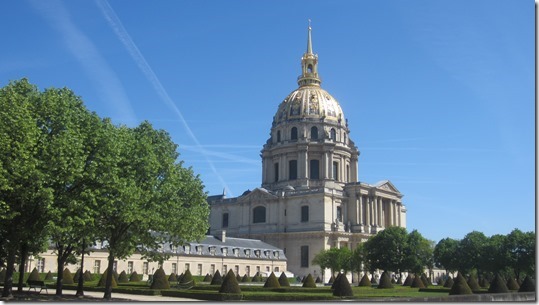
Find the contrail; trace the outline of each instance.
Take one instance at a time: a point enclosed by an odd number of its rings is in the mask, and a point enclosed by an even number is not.
[[[200,143],[177,106],[172,100],[160,81],[147,62],[132,39],[113,9],[106,0],[96,0],[96,2],[107,21],[114,31],[138,66],[152,85],[162,100],[176,113],[188,134],[191,139],[193,140],[197,147],[201,148],[202,147]],[[214,174],[219,180],[225,188],[229,194],[233,195],[224,180],[218,172],[206,153],[201,149],[202,152],[206,160]]]

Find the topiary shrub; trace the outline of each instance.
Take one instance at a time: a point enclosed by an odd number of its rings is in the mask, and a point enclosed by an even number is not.
[[[279,288],[281,287],[279,282],[277,278],[273,272],[272,271],[270,275],[267,279],[263,287],[266,288]]]
[[[74,275],[73,278],[74,283],[78,283],[79,278],[81,274],[81,272],[80,268],[78,269],[77,270]]]
[[[475,277],[472,275],[470,275],[467,282],[468,285],[472,291],[480,290],[481,288]]]
[[[519,288],[518,292],[535,292],[535,283],[533,279],[529,276],[527,275],[524,280],[520,286],[520,290]]]
[[[246,274],[245,274],[242,279],[241,282],[245,283],[250,282],[251,282],[251,278]]]
[[[375,274],[374,276],[374,272],[371,276],[371,280],[370,278],[371,284],[377,284],[378,282],[376,279]]]
[[[119,275],[116,270],[113,270],[113,276],[118,284],[119,281]]]
[[[320,277],[321,276],[317,276],[316,280],[315,278],[315,283],[322,283],[322,281]]]
[[[207,273],[202,281],[203,282],[211,282],[212,278],[212,276],[208,273]]]
[[[449,293],[449,295],[459,295],[472,294],[472,291],[466,282],[465,278],[459,272],[455,280]]]
[[[181,281],[184,276],[184,273],[182,273],[178,276],[177,277],[178,282],[182,282]]]
[[[311,274],[309,273],[306,277],[304,282],[303,283],[302,287],[305,288],[315,288],[317,287]]]
[[[369,278],[368,277],[367,273],[366,272],[358,284],[358,286],[367,287],[371,287],[372,285]]]
[[[214,275],[212,280],[211,281],[210,285],[221,285],[223,283],[223,279],[221,275],[220,274],[219,270],[217,270]]]
[[[262,279],[261,278],[258,272],[253,276],[252,281],[253,282],[261,282]]]
[[[517,290],[517,292],[520,288],[520,285],[518,283],[513,277],[509,277],[509,279],[507,281],[506,285],[509,291],[510,290]]]
[[[127,283],[129,282],[129,278],[126,273],[127,272],[123,271],[119,274],[118,281],[118,283]]]
[[[221,286],[219,290],[220,293],[230,293],[237,294],[241,293],[241,290],[235,276],[231,268],[223,280]]]
[[[413,281],[413,278],[411,274],[409,273],[406,278],[403,284],[401,285],[406,286],[411,286]]]
[[[431,285],[432,285],[432,284],[425,274],[426,273],[422,273],[420,278],[423,283],[425,287],[425,288]]]
[[[388,273],[385,271],[384,271],[381,276],[379,284],[377,288],[380,289],[393,288],[393,286],[391,282],[391,280]]]
[[[154,274],[153,276],[153,280],[151,284],[150,289],[169,289],[170,285],[165,273],[162,267],[158,269],[157,269]]]
[[[444,287],[447,288],[452,288],[453,284],[454,286],[454,281],[451,277],[447,277],[449,278],[445,281]]]
[[[487,288],[489,287],[489,283],[487,279],[485,279],[487,278],[483,276],[479,282],[479,285],[483,288]]]
[[[333,274],[332,274],[328,282],[328,284],[333,284],[335,282],[335,278]]]
[[[281,287],[290,287],[290,285],[289,281],[284,272],[282,272],[278,280],[279,283]]]
[[[446,283],[445,282],[442,277],[439,277],[437,281],[437,286],[442,287],[444,287],[442,286]]]
[[[171,274],[168,279],[169,282],[176,282],[178,281],[177,277],[175,273],[171,273]]]
[[[106,280],[108,272],[108,267],[103,274],[101,276],[97,285],[97,287],[105,287],[106,283]],[[111,286],[114,288],[115,287],[117,287],[117,282],[113,275],[112,277],[112,282]]]
[[[238,283],[242,280],[242,278],[239,274],[239,272],[236,276],[236,281],[237,279]]]
[[[391,278],[390,282],[392,283],[390,284],[396,284],[397,283],[394,278]]]
[[[54,281],[54,279],[51,271],[50,271],[46,274],[44,282],[45,281]]]
[[[30,274],[27,280],[28,281],[41,281],[40,275],[37,269],[38,268],[34,268]]]
[[[498,272],[492,282],[490,284],[490,288],[489,286],[488,292],[493,293],[505,293],[509,292],[509,291],[505,283],[505,282]]]
[[[140,278],[136,271],[133,271],[130,276],[129,279],[130,282],[139,282],[140,280]]]
[[[333,296],[344,297],[349,297],[353,296],[353,294],[352,289],[348,280],[346,276],[344,275],[339,275],[335,280],[336,284],[333,291]]]
[[[187,269],[183,275],[183,276],[179,282],[181,284],[192,284],[192,286],[195,286],[195,281],[189,269],[188,270]]]
[[[88,270],[86,270],[83,275],[83,280],[87,282],[88,281],[93,281],[93,277],[91,272]]]
[[[74,283],[73,279],[73,275],[72,274],[68,268],[65,268],[63,272],[63,278],[62,283],[65,284],[72,284]]]
[[[397,281],[396,284],[401,285],[403,284],[402,278],[402,274],[399,275],[401,276],[399,276]]]
[[[340,276],[342,276],[342,273],[339,272],[335,278],[331,286],[332,291],[334,288],[335,290],[335,285],[336,285]]]
[[[426,288],[423,281],[422,281],[420,276],[418,275],[414,276],[414,277],[410,286],[412,288]]]

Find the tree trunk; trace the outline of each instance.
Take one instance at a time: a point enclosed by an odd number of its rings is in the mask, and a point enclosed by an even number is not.
[[[104,299],[109,300],[111,299],[112,289],[113,266],[114,262],[114,256],[112,250],[109,250],[108,264],[107,271],[107,275],[106,282],[105,286]]]
[[[57,265],[58,271],[57,276],[56,295],[60,296],[62,295],[63,283],[63,273],[64,265],[63,252],[63,248],[64,247],[60,246],[56,248],[58,252]]]
[[[10,249],[9,251],[8,249],[7,266],[6,273],[4,281],[4,288],[2,293],[2,297],[11,298],[13,298],[12,292],[13,280],[14,267],[15,261],[16,251],[12,249]]]
[[[23,243],[21,246],[20,259],[19,270],[18,291],[18,292],[22,292],[23,290],[24,277],[27,258],[28,256],[28,248],[26,243]]]
[[[85,296],[84,295],[83,287],[84,277],[84,263],[85,245],[85,241],[83,241],[82,244],[81,264],[79,276],[77,289],[76,296],[81,297]]]

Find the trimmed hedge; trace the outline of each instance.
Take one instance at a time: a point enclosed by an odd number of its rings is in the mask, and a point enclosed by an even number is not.
[[[425,286],[425,287],[432,286],[432,284],[429,278],[428,279],[425,273],[422,273],[421,276],[421,280]]]
[[[138,275],[136,271],[133,271],[130,276],[129,279],[130,282],[137,282],[141,281],[141,279],[139,275]]]
[[[459,272],[449,293],[449,295],[459,295],[472,294],[472,291],[466,282],[465,278]]]
[[[34,268],[30,274],[27,280],[28,281],[41,281],[40,275],[37,269],[38,268]]]
[[[88,270],[86,270],[83,275],[83,280],[86,281],[93,281],[94,279],[92,273]]]
[[[151,284],[150,289],[170,289],[170,285],[163,268],[162,267],[158,269],[157,269],[154,274],[153,276],[153,280]]]
[[[453,284],[454,286],[454,281],[451,277],[447,277],[449,278],[445,281],[445,283],[443,287],[448,288],[452,288]]]
[[[358,286],[369,287],[373,286],[372,285],[369,278],[368,277],[367,273],[365,273],[361,280],[358,284]]]
[[[352,289],[349,282],[347,278],[344,274],[342,274],[336,278],[336,284],[334,287],[333,296],[344,297],[352,297],[353,295]]]
[[[54,279],[51,271],[49,271],[46,275],[44,281],[54,281]]]
[[[340,271],[335,278],[331,286],[332,291],[333,290],[338,281],[340,276],[342,276],[342,274]]]
[[[169,282],[176,282],[178,281],[177,277],[175,273],[171,273],[168,279]]]
[[[263,287],[266,288],[279,288],[281,287],[279,282],[277,278],[273,272],[272,271],[270,275],[267,279]]]
[[[250,282],[251,282],[251,279],[246,273],[241,280],[241,282],[245,283]]]
[[[208,272],[202,281],[203,282],[210,282],[212,281],[212,277]]]
[[[220,270],[217,270],[214,275],[211,281],[210,285],[221,285],[223,283],[223,279],[219,271]]]
[[[77,270],[74,275],[73,278],[74,283],[78,283],[79,278],[81,275],[81,270],[80,268],[78,269]]]
[[[387,272],[385,271],[384,271],[381,276],[379,284],[377,288],[380,289],[394,288],[391,282],[391,280]]]
[[[193,287],[195,285],[195,281],[189,269],[185,271],[185,272],[179,281],[180,284],[187,284],[192,283]]]
[[[413,278],[411,274],[412,273],[408,273],[408,275],[405,280],[403,284],[403,286],[411,286],[413,282]]]
[[[289,281],[284,272],[282,272],[278,280],[279,283],[281,287],[290,287],[290,285]]]
[[[108,272],[108,268],[107,268],[100,278],[98,283],[97,286],[98,287],[105,287],[106,283],[106,279]],[[112,288],[116,288],[118,286],[117,283],[117,282],[114,276],[112,276],[112,282],[111,284]]]
[[[232,294],[240,294],[241,290],[235,276],[231,268],[223,280],[223,282],[219,290],[219,293]]]
[[[129,281],[129,277],[128,279],[127,275],[125,271],[122,271],[119,275],[118,279],[118,283],[128,283]]]
[[[335,278],[333,274],[332,274],[328,282],[328,284],[333,284],[335,282]]]
[[[420,276],[416,275],[414,277],[410,286],[412,288],[426,288],[423,281],[422,281]]]
[[[480,290],[481,288],[475,277],[472,275],[470,275],[468,280],[467,283],[471,290],[474,291],[476,290]]]
[[[72,284],[74,283],[72,274],[68,268],[65,268],[63,272],[63,280],[62,284]]]
[[[524,280],[518,291],[519,292],[535,292],[535,283],[533,279],[529,276],[527,275]]]
[[[496,273],[496,275],[492,282],[491,282],[488,292],[493,293],[505,293],[509,292],[509,291],[504,281],[499,273]]]
[[[517,290],[517,292],[520,288],[519,284],[517,282],[513,277],[509,277],[509,279],[507,281],[506,285],[509,290]]]
[[[317,287],[311,274],[309,273],[305,279],[302,286],[304,288],[315,288]]]

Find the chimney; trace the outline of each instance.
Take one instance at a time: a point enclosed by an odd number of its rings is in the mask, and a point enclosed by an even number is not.
[[[217,235],[214,237],[222,241],[223,243],[226,242],[226,230],[224,230],[220,231],[221,234],[219,235]]]

